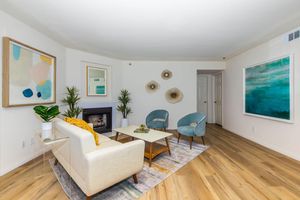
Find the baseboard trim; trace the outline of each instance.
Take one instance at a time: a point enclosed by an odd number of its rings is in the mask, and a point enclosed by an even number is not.
[[[276,153],[281,154],[281,155],[293,160],[300,161],[300,156],[295,156],[293,153],[281,150],[279,150],[275,147],[272,146],[274,145],[272,145],[261,143],[255,140],[255,138],[247,137],[239,134],[226,128],[223,127],[221,128],[237,136],[254,143],[257,145],[261,146],[271,151],[274,151]]]
[[[27,157],[24,159],[18,162],[16,162],[13,164],[7,167],[2,167],[1,171],[0,172],[0,176],[3,176],[8,173],[25,164],[29,162],[42,155],[43,153],[43,151],[41,151],[37,152],[37,153]]]

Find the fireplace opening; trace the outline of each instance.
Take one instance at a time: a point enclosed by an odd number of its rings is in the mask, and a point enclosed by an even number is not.
[[[111,132],[112,130],[112,108],[110,107],[107,107],[103,108],[87,108],[83,109],[83,120],[87,122],[88,123],[92,123],[93,125],[94,131],[101,133]]]
[[[93,124],[93,126],[94,128],[105,127],[107,126],[107,115],[105,114],[100,114],[98,115],[91,115],[88,117],[88,121]]]

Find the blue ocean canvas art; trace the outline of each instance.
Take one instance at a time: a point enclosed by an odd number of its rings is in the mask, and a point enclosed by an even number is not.
[[[283,120],[291,120],[291,112],[290,108],[291,100],[291,89],[290,76],[291,70],[290,65],[291,60],[290,57],[285,57],[280,59],[279,59],[252,67],[246,68],[244,73],[245,77],[245,113],[264,116]]]

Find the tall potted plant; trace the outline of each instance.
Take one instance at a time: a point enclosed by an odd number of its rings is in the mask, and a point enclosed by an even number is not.
[[[77,118],[78,116],[82,111],[82,110],[78,105],[80,99],[79,95],[79,91],[76,87],[72,86],[74,87],[66,87],[67,91],[66,95],[68,95],[61,101],[64,103],[68,104],[68,108],[64,113],[63,115],[67,117],[73,118]]]
[[[57,105],[46,107],[48,106],[38,105],[40,106],[36,106],[33,108],[36,114],[38,114],[43,121],[41,126],[42,130],[42,135],[41,135],[43,139],[51,138],[52,132],[52,124],[51,120],[57,116],[59,113],[60,115],[59,108]]]
[[[121,112],[123,117],[121,123],[121,127],[127,127],[128,125],[128,120],[127,118],[128,114],[132,112],[130,107],[128,105],[131,101],[130,94],[127,89],[122,89],[119,98],[118,96],[119,105],[117,106],[117,110]]]

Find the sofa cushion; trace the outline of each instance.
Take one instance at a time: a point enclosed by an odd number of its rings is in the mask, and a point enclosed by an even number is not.
[[[64,120],[69,123],[76,126],[86,130],[90,132],[93,135],[96,145],[99,145],[99,138],[98,134],[94,131],[92,127],[90,127],[88,123],[83,120],[79,119],[66,117]]]
[[[194,136],[195,127],[189,126],[181,126],[177,128],[177,131],[181,134],[188,136]]]
[[[191,126],[195,128],[197,126],[197,122],[193,122],[189,124],[191,125],[189,126]]]
[[[120,145],[123,144],[114,140],[109,140],[111,139],[107,140],[109,141],[101,142],[101,145],[97,146],[97,150],[102,149],[109,147]]]
[[[102,143],[112,140],[110,138],[104,135],[98,133],[99,143],[102,144]]]

